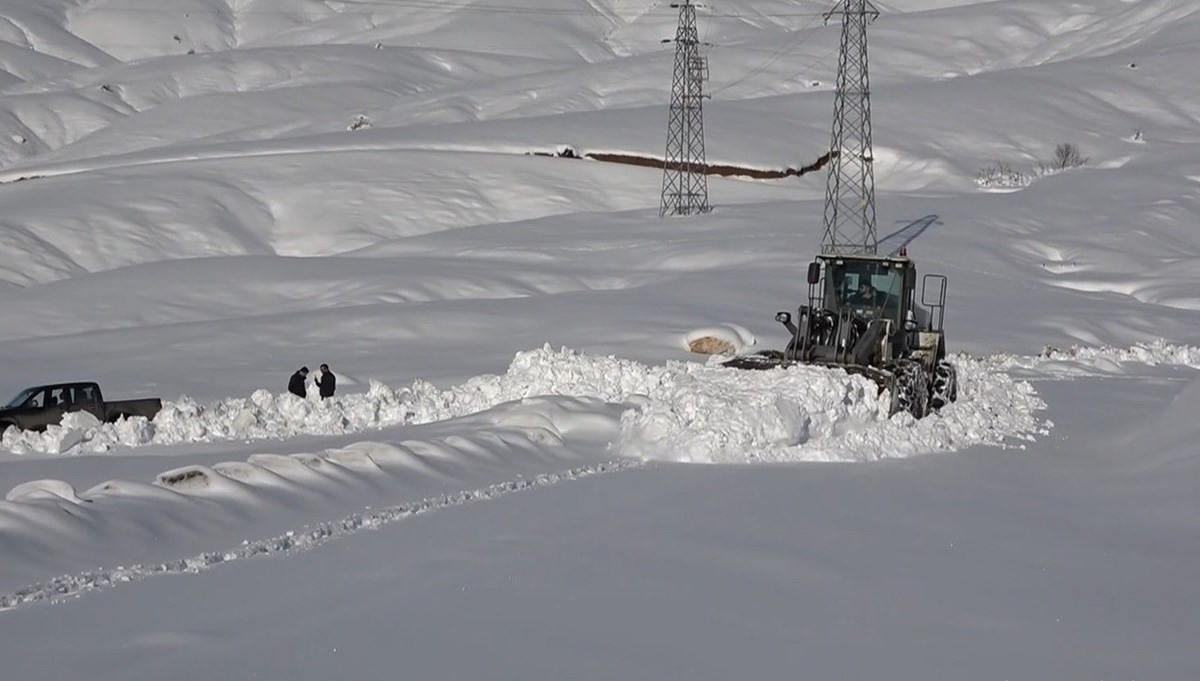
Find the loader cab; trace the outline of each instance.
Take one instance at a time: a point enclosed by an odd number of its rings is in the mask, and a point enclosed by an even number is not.
[[[891,321],[896,329],[903,328],[911,306],[916,285],[916,272],[913,263],[905,257],[891,257],[860,255],[831,255],[817,257],[823,272],[823,282],[813,282],[813,272],[809,274],[810,283],[820,286],[820,307],[838,313],[849,311],[857,318],[867,321],[878,319]]]

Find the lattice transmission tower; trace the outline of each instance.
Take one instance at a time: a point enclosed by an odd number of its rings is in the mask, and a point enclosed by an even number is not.
[[[838,67],[830,159],[824,211],[825,232],[822,247],[823,253],[874,254],[877,250],[870,95],[868,71],[867,25],[879,15],[878,11],[869,0],[843,0],[825,18],[840,13],[842,17],[841,46]]]
[[[680,10],[675,42],[676,48],[671,101],[668,120],[668,128],[660,209],[660,216],[704,213],[709,211],[703,120],[704,85],[708,77],[708,58],[702,53],[696,25],[696,9],[690,0],[670,5]]]

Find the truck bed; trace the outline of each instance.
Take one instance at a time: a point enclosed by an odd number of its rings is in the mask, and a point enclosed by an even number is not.
[[[162,401],[157,398],[138,399],[113,401],[105,402],[106,414],[105,421],[115,421],[123,417],[141,416],[151,420],[162,409]]]

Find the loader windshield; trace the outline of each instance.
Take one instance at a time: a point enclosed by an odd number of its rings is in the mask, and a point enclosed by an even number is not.
[[[840,310],[850,306],[856,316],[871,319],[890,319],[899,324],[904,278],[904,265],[883,260],[857,260],[842,259],[829,261],[827,267],[825,305],[829,310]]]

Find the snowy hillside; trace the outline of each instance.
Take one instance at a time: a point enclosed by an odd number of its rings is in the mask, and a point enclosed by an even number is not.
[[[948,343],[964,380],[961,402],[923,421],[893,416],[866,380],[818,370],[739,374],[686,352],[689,333],[714,330],[750,351],[786,342],[773,313],[801,303],[804,265],[820,249],[824,173],[770,180],[710,177],[711,215],[659,219],[660,170],[555,156],[561,149],[662,157],[678,9],[663,0],[0,0],[0,391],[59,381],[98,380],[110,397],[162,396],[160,416],[104,425],[77,415],[41,434],[8,430],[0,446],[0,642],[2,678],[741,678],[1060,679],[1200,677],[1200,593],[1190,569],[1200,557],[1200,459],[1195,446],[1200,326],[1200,45],[1200,6],[1185,0],[891,0],[869,31],[880,237],[929,221],[909,250],[921,271],[949,275]],[[710,1],[697,11],[711,71],[705,121],[708,161],[764,170],[801,168],[827,152],[840,26],[822,20],[828,0]],[[325,362],[339,375],[339,396],[325,403],[280,394],[294,369]],[[1064,172],[1040,172],[1062,142],[1077,145],[1088,163]],[[977,181],[999,163],[1023,175],[1006,183]]]

